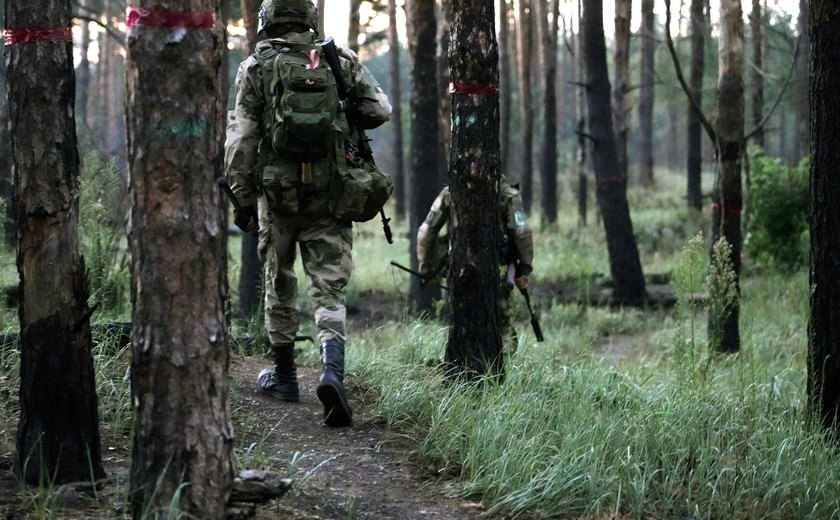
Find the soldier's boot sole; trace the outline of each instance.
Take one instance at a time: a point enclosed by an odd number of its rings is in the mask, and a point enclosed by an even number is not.
[[[331,378],[323,378],[316,390],[317,397],[322,402],[324,409],[324,419],[326,424],[331,427],[342,427],[349,426],[352,422],[352,411],[347,400],[343,386],[340,382],[331,380]]]

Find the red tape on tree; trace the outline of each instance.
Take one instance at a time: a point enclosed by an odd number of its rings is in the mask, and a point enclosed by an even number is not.
[[[215,13],[209,10],[198,11],[156,10],[136,7],[127,9],[126,26],[131,27],[179,28],[192,29],[213,29],[215,26]]]
[[[499,84],[484,84],[474,83],[454,82],[449,84],[449,93],[455,93],[484,96],[485,95],[498,95],[499,91]]]
[[[722,210],[723,213],[733,214],[737,214],[741,213],[742,209],[741,205],[731,204],[725,204],[721,207],[720,203],[712,203],[712,210]]]
[[[43,28],[7,28],[4,32],[4,39],[5,45],[11,45],[24,43],[41,41],[56,42],[68,42],[72,41],[72,33],[70,27],[45,27]]]

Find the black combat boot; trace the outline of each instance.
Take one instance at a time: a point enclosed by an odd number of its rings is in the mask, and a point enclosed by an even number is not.
[[[324,418],[327,425],[333,427],[350,426],[352,419],[352,411],[347,400],[343,384],[344,374],[344,347],[338,340],[328,340],[321,347],[323,369],[317,389],[317,395],[324,407]]]
[[[274,368],[266,368],[261,371],[258,376],[258,383],[260,388],[263,393],[285,401],[299,402],[299,390],[296,373],[296,366],[294,360],[294,344],[288,344],[286,345],[272,346],[272,350],[274,354],[275,364]]]

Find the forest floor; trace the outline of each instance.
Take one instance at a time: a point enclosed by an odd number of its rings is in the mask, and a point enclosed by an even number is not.
[[[244,438],[268,457],[271,478],[292,478],[292,487],[283,497],[257,508],[257,519],[448,519],[456,520],[506,518],[488,511],[480,502],[455,498],[450,492],[457,483],[439,475],[434,467],[422,465],[411,459],[413,438],[388,429],[372,410],[376,398],[349,375],[347,379],[348,396],[355,412],[352,427],[330,428],[323,424],[323,409],[315,394],[320,366],[298,366],[301,400],[297,403],[283,402],[260,393],[255,380],[259,371],[271,363],[262,356],[233,355],[230,366],[232,418],[236,435],[249,431]],[[131,439],[127,434],[122,443],[103,439],[103,460],[108,477],[95,492],[89,484],[65,486],[47,493],[21,489],[12,474],[13,453],[0,453],[0,520],[58,518],[89,519],[128,518],[130,513],[125,496],[130,465]],[[374,327],[386,315],[392,315],[394,303],[371,295],[361,306],[347,313],[352,327]],[[618,335],[595,346],[594,354],[619,361],[633,349],[633,337]],[[235,472],[248,468],[236,467]]]

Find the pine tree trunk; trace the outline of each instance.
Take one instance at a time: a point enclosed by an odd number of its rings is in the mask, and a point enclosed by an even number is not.
[[[541,188],[541,209],[546,223],[551,224],[556,222],[558,209],[557,192],[557,101],[556,88],[557,66],[557,44],[559,0],[551,0],[549,4],[542,0],[535,1],[540,40],[539,53],[542,57],[541,67],[544,72],[543,105],[544,119],[543,140],[541,150],[540,170]],[[547,13],[547,8],[552,10]],[[551,14],[551,22],[548,21]]]
[[[588,181],[586,170],[586,162],[589,145],[586,136],[588,129],[586,110],[586,79],[584,63],[582,33],[579,28],[576,38],[575,63],[575,76],[577,84],[575,91],[575,115],[576,123],[575,127],[577,136],[576,169],[578,182],[577,187],[578,223],[580,227],[585,227],[587,223]],[[577,0],[577,13],[578,21],[582,19],[582,0]]]
[[[753,138],[754,143],[764,148],[765,144],[764,131],[760,126],[764,113],[763,50],[762,24],[763,20],[761,0],[752,0],[752,8],[750,16],[752,62],[751,70],[752,102],[752,125],[756,129]]]
[[[626,99],[629,88],[629,52],[631,31],[630,27],[632,8],[632,0],[615,0],[615,32],[613,62],[614,70],[614,80],[612,86],[612,111],[615,136],[615,143],[619,170],[626,178],[628,171],[628,158],[627,145],[629,129],[629,107]]]
[[[648,187],[654,184],[653,161],[653,127],[656,41],[656,23],[653,0],[641,0],[641,7],[642,22],[640,31],[641,41],[641,56],[639,102],[639,178],[642,185]]]
[[[90,62],[88,58],[88,54],[90,45],[90,39],[89,22],[85,21],[81,21],[79,25],[80,29],[80,40],[79,45],[80,61],[76,69],[76,116],[79,122],[86,130],[90,128],[87,111],[90,83]],[[83,12],[87,7],[87,0],[79,0],[80,7]]]
[[[450,42],[450,27],[449,23],[450,9],[450,2],[441,2],[437,7],[437,70],[439,101],[438,113],[439,117],[440,152],[438,156],[440,163],[437,170],[439,174],[437,180],[438,187],[447,184],[448,180],[446,173],[448,166],[447,158],[449,154],[451,117],[452,111],[450,97],[445,93],[448,93],[450,80],[449,71],[448,55]]]
[[[458,373],[476,379],[484,375],[504,376],[502,344],[497,312],[500,259],[499,255],[500,231],[498,223],[499,148],[498,55],[494,25],[494,0],[452,0],[452,43],[450,54],[450,74],[454,85],[470,85],[474,94],[458,89],[452,95],[453,127],[449,170],[452,205],[450,228],[452,249],[448,281],[453,316],[445,356],[446,362]]]
[[[4,219],[2,227],[3,241],[8,247],[15,247],[17,238],[16,233],[16,223],[15,208],[12,202],[12,170],[11,149],[9,129],[9,108],[7,100],[7,81],[5,66],[0,68],[0,99],[4,100],[0,104],[0,196],[8,201],[0,215]],[[5,63],[6,47],[0,48],[0,55]],[[4,14],[5,10],[5,1],[0,1]]]
[[[79,160],[74,116],[75,84],[70,26],[70,0],[40,0],[36,5],[13,2],[6,3],[6,39],[14,39],[18,30],[40,30],[37,41],[11,43],[5,46],[12,157],[14,165],[14,203],[17,209],[17,265],[20,278],[20,420],[17,433],[15,468],[19,477],[29,485],[103,479],[91,337],[87,275],[79,244]],[[43,95],[46,84],[50,95]]]
[[[358,53],[359,49],[359,42],[358,42],[361,31],[360,14],[360,7],[363,0],[350,0],[350,4],[348,26],[348,47],[355,52]]]
[[[213,185],[220,172],[217,158],[222,129],[216,116],[220,111],[220,66],[223,43],[218,0],[144,0],[128,11],[128,19],[145,9],[160,14],[130,25],[127,36],[127,112],[132,227],[129,238],[132,261],[132,398],[135,421],[129,489],[134,518],[162,515],[177,501],[179,512],[194,518],[221,519],[232,484],[232,453],[233,434],[229,411],[228,342],[224,313],[226,240],[221,211],[221,194]],[[192,14],[188,27],[177,26],[184,12]]]
[[[742,192],[741,183],[742,158],[744,153],[744,93],[743,72],[744,44],[741,0],[722,0],[720,13],[721,29],[719,48],[719,75],[717,91],[718,107],[717,137],[720,174],[720,180],[714,191],[712,214],[712,245],[723,237],[731,248],[730,260],[735,276],[736,289],[739,289],[740,261],[742,244],[741,227]],[[709,330],[722,330],[722,338],[711,338],[715,349],[722,352],[737,352],[740,348],[739,319],[739,302],[737,297],[725,312],[720,324],[711,322],[716,318],[710,315]]]
[[[797,19],[797,27],[799,35],[799,53],[797,58],[794,88],[794,94],[797,126],[794,135],[795,162],[809,153],[810,147],[810,126],[809,83],[809,52],[811,45],[811,29],[809,23],[809,0],[799,0],[799,15]]]
[[[640,305],[647,300],[645,283],[626,196],[627,178],[619,167],[612,122],[610,99],[610,86],[608,77],[605,40],[603,26],[603,13],[602,0],[585,0],[583,4],[582,29],[583,53],[586,67],[588,112],[590,117],[590,130],[593,141],[593,166],[595,174],[596,194],[605,229],[610,267],[614,283],[613,299],[617,304]]]
[[[407,12],[409,23],[409,51],[411,62],[411,122],[410,165],[408,179],[411,205],[409,218],[411,262],[412,268],[417,269],[416,246],[416,232],[438,193],[437,174],[439,166],[440,141],[438,119],[438,91],[436,51],[436,33],[437,29],[434,3],[423,0],[407,0]],[[421,311],[429,311],[439,292],[430,284],[422,285],[417,277],[411,277],[410,300],[415,308]]]
[[[838,275],[840,248],[837,238],[840,234],[840,183],[837,179],[837,166],[840,162],[840,135],[837,131],[837,121],[840,116],[840,98],[836,95],[840,88],[840,58],[837,53],[840,42],[840,4],[832,0],[811,0],[810,11],[811,34],[813,39],[810,51],[811,104],[810,223],[810,293],[809,347],[807,389],[809,405],[815,417],[819,417],[823,426],[831,429],[836,436],[840,431],[840,329],[837,318],[837,311],[840,307],[840,279]]]
[[[318,11],[319,15],[318,22],[318,31],[321,36],[326,36],[325,30],[324,21],[326,15],[325,10],[325,6],[326,0],[317,0],[316,4]]]
[[[389,99],[393,107],[390,120],[393,133],[393,141],[394,167],[393,174],[395,206],[396,214],[399,218],[404,218],[406,214],[405,170],[403,156],[403,137],[401,103],[402,95],[400,79],[401,69],[400,63],[401,45],[398,37],[397,24],[397,11],[396,0],[388,0],[389,27],[388,32],[389,54],[389,84],[390,90]]]
[[[511,74],[510,45],[510,21],[512,1],[507,0],[498,0],[500,15],[500,25],[498,29],[500,89],[500,165],[502,174],[508,174],[508,161],[510,141],[511,107],[511,89],[513,85]]]
[[[703,130],[699,115],[689,102],[688,111],[687,140],[687,196],[689,206],[701,211],[703,205],[702,184],[702,146]],[[699,106],[702,106],[703,84],[703,78],[705,67],[705,36],[707,30],[705,12],[705,0],[692,0],[690,8],[691,34],[691,59],[689,83],[691,94]]]
[[[530,212],[533,198],[533,124],[534,116],[532,94],[532,77],[531,70],[534,64],[532,27],[533,23],[530,7],[531,0],[518,0],[519,7],[518,12],[517,37],[518,57],[519,94],[521,134],[521,148],[519,152],[521,159],[519,166],[519,181],[524,209]],[[510,182],[514,182],[513,175]]]

